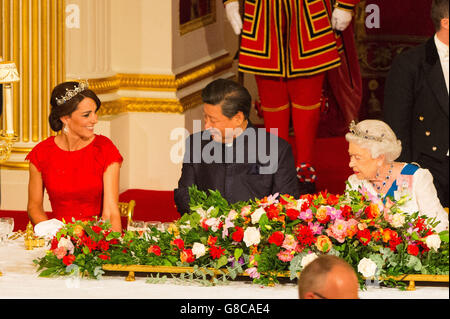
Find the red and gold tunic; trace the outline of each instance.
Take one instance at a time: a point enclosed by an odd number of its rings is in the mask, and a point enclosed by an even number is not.
[[[340,66],[340,60],[339,52],[342,48],[341,38],[333,31],[330,20],[332,9],[330,0],[245,0],[244,6],[243,27],[240,47],[239,62],[239,71],[261,75],[292,78],[296,77],[313,75]],[[335,6],[345,10],[352,10],[359,0],[337,0]],[[225,4],[231,0],[225,0]]]

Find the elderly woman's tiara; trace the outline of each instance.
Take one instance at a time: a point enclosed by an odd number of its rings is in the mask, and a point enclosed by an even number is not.
[[[384,133],[380,136],[374,136],[369,134],[368,130],[362,131],[358,129],[354,120],[352,120],[349,127],[349,132],[356,136],[364,139],[373,140],[378,142],[382,142],[384,137]]]
[[[79,93],[89,88],[88,81],[86,80],[81,80],[78,85],[75,85],[74,89],[70,90],[67,88],[66,87],[66,92],[64,96],[61,96],[61,98],[56,98],[56,101],[57,105],[61,105],[71,99]]]

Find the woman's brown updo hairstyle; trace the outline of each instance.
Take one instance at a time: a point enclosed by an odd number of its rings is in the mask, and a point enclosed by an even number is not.
[[[65,96],[67,90],[73,90],[80,84],[77,82],[64,82],[59,84],[53,89],[50,101],[51,107],[51,111],[49,117],[49,123],[52,130],[56,132],[60,131],[63,127],[63,124],[60,118],[67,115],[71,115],[77,108],[78,104],[86,98],[91,98],[97,104],[96,113],[101,105],[101,101],[94,92],[88,89],[82,91],[77,94],[69,100],[59,105],[57,103],[56,99],[60,99]]]

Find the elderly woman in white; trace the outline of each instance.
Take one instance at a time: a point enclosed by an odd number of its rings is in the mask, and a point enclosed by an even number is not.
[[[439,201],[431,173],[426,169],[422,169],[416,164],[395,162],[401,152],[401,144],[390,127],[382,121],[376,120],[363,120],[356,125],[352,121],[349,132],[345,136],[349,143],[350,167],[355,173],[348,178],[348,188],[357,189],[362,186],[369,192],[384,199],[387,196],[392,196],[397,200],[403,195],[408,194],[410,198],[401,208],[405,212],[411,214],[418,211],[423,215],[436,218],[440,222],[435,229],[437,233],[448,228],[448,215]]]

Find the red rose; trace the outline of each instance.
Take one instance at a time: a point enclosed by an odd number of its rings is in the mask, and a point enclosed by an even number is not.
[[[269,220],[271,220],[277,218],[279,215],[279,211],[276,205],[273,204],[265,208],[266,214]]]
[[[280,231],[276,231],[269,237],[268,242],[272,244],[272,243],[276,245],[277,246],[281,246],[283,242],[284,238],[284,234]]]
[[[240,242],[243,240],[244,233],[244,229],[238,226],[235,226],[235,229],[237,229],[233,232],[232,237],[233,241]]]
[[[370,230],[366,228],[367,229],[361,230],[360,229],[357,233],[357,237],[361,243],[365,246],[369,243],[371,239],[371,235]]]
[[[178,239],[173,240],[172,244],[173,243],[176,246],[181,250],[184,249],[184,242],[183,240],[178,238]]]
[[[417,256],[419,252],[419,247],[417,245],[411,244],[409,246],[408,244],[407,250],[408,254],[412,255]]]
[[[209,236],[207,241],[208,245],[212,246],[215,245],[216,241],[217,242],[218,237],[216,237],[209,235],[211,236]]]
[[[333,206],[338,204],[339,200],[339,195],[328,194],[330,195],[328,196],[327,201],[328,205],[332,205]]]
[[[103,260],[107,260],[111,258],[110,257],[106,255],[102,254],[98,256],[99,258]]]
[[[396,237],[392,238],[389,242],[389,247],[391,250],[392,251],[396,251],[396,249],[397,245],[398,245],[402,243],[402,241],[400,237]]]
[[[291,220],[295,220],[299,218],[298,217],[300,213],[298,210],[294,209],[288,209],[286,210],[286,214]]]
[[[347,205],[345,205],[340,207],[341,212],[341,216],[346,220],[348,220],[352,218],[353,217],[353,213],[351,207]]]
[[[109,248],[109,243],[103,240],[100,240],[98,243],[98,248],[103,251],[107,251]]]
[[[184,262],[190,263],[195,261],[195,258],[191,249],[183,249],[181,253],[180,254],[180,259],[183,263]]]
[[[149,254],[152,253],[158,256],[162,255],[161,254],[161,249],[160,247],[156,245],[153,245],[148,248],[148,252]]]
[[[215,246],[211,246],[209,251],[212,258],[215,259],[219,259],[225,250],[219,246],[220,247]]]
[[[98,234],[99,233],[102,231],[102,228],[98,226],[94,226],[96,225],[92,226],[92,228],[91,228],[94,232]]]
[[[75,260],[77,258],[73,255],[66,255],[68,256],[64,256],[62,260],[65,265],[67,266],[71,265]]]

